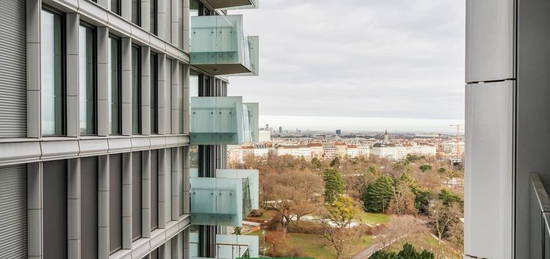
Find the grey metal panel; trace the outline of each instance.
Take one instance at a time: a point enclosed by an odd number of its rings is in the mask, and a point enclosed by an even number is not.
[[[158,176],[158,150],[152,150],[151,153],[151,228],[154,229],[158,228],[159,223],[158,220],[158,200],[159,196],[158,181],[159,177]]]
[[[25,1],[15,0],[4,0],[0,2],[0,103],[0,137],[26,137],[26,114],[27,110],[26,101],[26,52]]]
[[[15,167],[6,167],[0,168],[0,258],[27,258],[27,217],[26,184],[26,166],[17,166]]]
[[[98,158],[96,157],[81,158],[81,229],[81,259],[94,259],[98,258]]]
[[[465,240],[465,253],[482,258],[498,258],[505,259],[512,258],[513,199],[514,159],[514,81],[466,85],[466,141],[465,164],[465,228],[464,232]]]
[[[44,162],[43,167],[44,174],[43,179],[43,204],[44,208],[43,217],[43,237],[44,259],[66,259],[68,250],[67,243],[67,167],[67,160],[58,160],[50,162]]]
[[[514,0],[466,0],[466,7],[467,11],[466,18],[466,82],[473,82],[499,80],[515,78],[514,69]]]
[[[135,240],[142,236],[142,187],[142,179],[141,164],[142,166],[141,152],[133,152],[132,155],[132,239]]]
[[[117,154],[115,155],[110,155],[110,190],[109,194],[110,212],[110,229],[109,227],[110,235],[110,252],[116,251],[122,247],[122,154]]]

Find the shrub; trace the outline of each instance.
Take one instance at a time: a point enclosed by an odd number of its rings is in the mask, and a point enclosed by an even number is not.
[[[262,209],[255,209],[250,212],[249,217],[262,217],[264,213],[264,210]]]
[[[305,221],[300,221],[298,222],[293,222],[288,225],[287,231],[291,233],[315,234],[319,235],[323,234],[323,225],[320,223]]]

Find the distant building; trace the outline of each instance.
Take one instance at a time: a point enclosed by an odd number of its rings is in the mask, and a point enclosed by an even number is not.
[[[269,130],[260,130],[259,133],[259,141],[260,143],[269,142],[271,141],[271,131]]]
[[[282,125],[281,127],[280,125],[278,130],[279,134],[282,134],[283,130]]]
[[[339,135],[337,136],[341,135],[342,131],[339,129],[337,130],[336,131],[336,135]]]
[[[324,152],[323,145],[320,143],[311,143],[307,145],[309,146],[312,158],[314,157],[318,158],[322,158],[324,154]]]
[[[408,154],[413,154],[423,156],[431,157],[436,155],[436,147],[427,145],[411,145],[405,146],[388,144],[378,143],[373,146],[371,153],[377,156],[383,158],[394,160],[401,160],[406,158]]]
[[[324,157],[327,159],[334,159],[336,156],[336,147],[333,145],[323,145]]]
[[[345,157],[347,154],[347,147],[348,147],[346,143],[340,142],[336,142],[334,146],[335,146],[336,156],[339,157]]]
[[[278,156],[289,155],[295,157],[302,157],[305,159],[311,159],[311,151],[309,147],[310,146],[302,145],[282,145],[277,147],[276,151]]]

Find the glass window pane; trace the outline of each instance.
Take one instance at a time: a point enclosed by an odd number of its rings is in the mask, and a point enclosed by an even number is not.
[[[132,108],[132,116],[133,134],[141,134],[141,109],[140,111],[141,103],[141,55],[139,47],[132,47]]]
[[[152,34],[158,35],[158,19],[157,15],[158,5],[158,1],[156,0],[151,0],[150,15],[150,30]]]
[[[79,31],[79,103],[80,125],[80,133],[83,135],[92,135],[96,133],[95,112],[95,64],[94,60],[95,56],[95,34],[94,29],[84,26],[80,26]]]
[[[150,102],[151,106],[150,106],[151,134],[158,134],[158,101],[157,103],[158,97],[158,58],[157,54],[153,53],[151,55],[151,67],[150,98]]]
[[[140,0],[131,0],[132,2],[132,10],[131,18],[133,23],[137,25],[141,25],[141,5]]]
[[[110,132],[111,135],[121,135],[121,130],[120,108],[121,102],[120,100],[121,96],[121,82],[120,78],[121,74],[120,51],[120,41],[114,38],[110,38],[109,43],[109,54],[110,66],[108,80],[109,89],[108,92],[109,109],[110,109],[109,115]]]
[[[120,11],[120,0],[111,0],[111,11],[115,13],[120,15],[121,14]]]
[[[63,67],[64,63],[62,31],[62,19],[61,15],[55,14],[42,9],[41,38],[41,101],[42,131],[43,135],[48,136],[64,135],[64,116],[64,107]]]

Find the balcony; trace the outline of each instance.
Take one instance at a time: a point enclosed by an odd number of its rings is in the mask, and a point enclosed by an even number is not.
[[[229,15],[227,16],[198,16],[192,17],[191,32],[191,47],[190,60],[192,65],[212,75],[230,75],[235,74],[258,75],[259,49],[259,38],[256,36],[245,36],[243,30],[243,15]]]
[[[191,224],[196,225],[242,226],[243,219],[249,214],[251,210],[259,208],[259,179],[257,170],[246,170],[218,169],[216,172],[217,178],[197,177],[196,173],[192,173],[190,179],[191,188],[190,192],[191,206]]]
[[[258,236],[240,235],[225,235],[218,234],[216,237],[216,249],[217,259],[226,259],[249,258],[247,257],[258,258],[259,256],[259,240]],[[191,232],[190,235],[190,249],[191,253],[190,255],[192,259],[208,259],[203,257],[198,257],[198,234]]]
[[[258,131],[259,125],[259,108],[257,103],[242,103],[242,97],[193,97],[191,100],[191,130],[190,128],[191,143],[199,145],[215,145],[219,144],[238,145],[246,143],[257,142],[259,133]]]
[[[531,254],[530,258],[539,258],[550,259],[550,198],[539,175],[537,174],[531,174],[530,179],[531,195],[531,205],[530,220],[531,224],[530,229],[530,239],[531,249],[530,247]]]
[[[206,0],[206,2],[210,4],[214,9],[243,9],[254,8],[258,8],[258,0]]]

